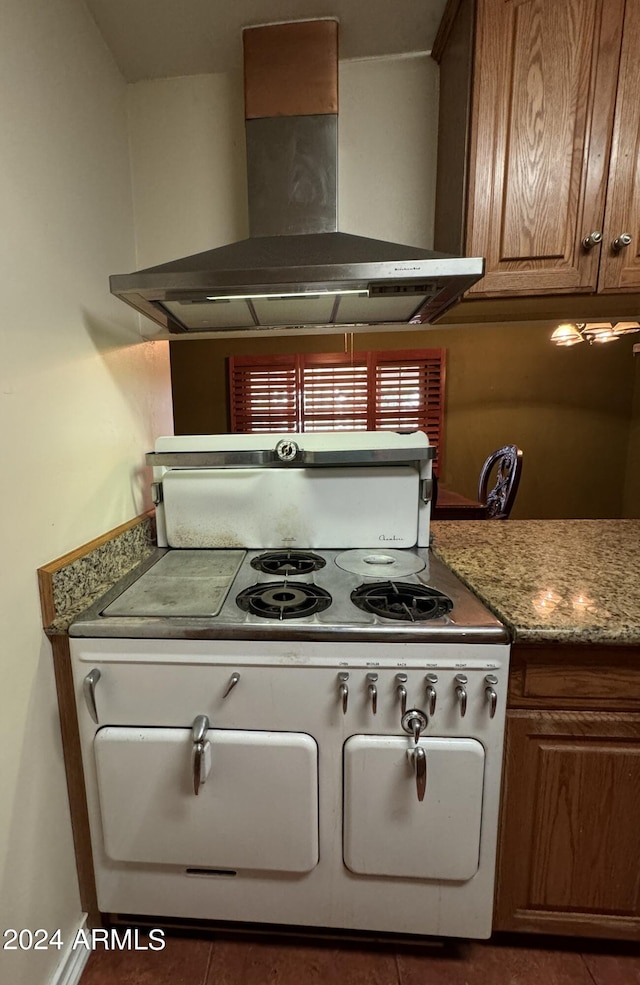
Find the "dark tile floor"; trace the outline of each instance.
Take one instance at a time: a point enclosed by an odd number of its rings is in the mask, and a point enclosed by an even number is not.
[[[493,942],[454,942],[426,947],[305,940],[275,937],[227,936],[193,937],[168,933],[164,950],[93,950],[79,985],[318,985],[330,982],[340,985],[640,985],[640,944],[506,936]]]

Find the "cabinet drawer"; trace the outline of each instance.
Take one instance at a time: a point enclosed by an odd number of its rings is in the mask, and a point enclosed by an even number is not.
[[[513,647],[509,693],[509,703],[511,707],[547,706],[552,707],[629,708],[640,707],[640,648],[591,647],[559,646],[552,648],[527,646]]]

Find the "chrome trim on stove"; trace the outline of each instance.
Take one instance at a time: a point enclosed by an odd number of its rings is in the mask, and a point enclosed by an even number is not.
[[[182,452],[148,452],[145,457],[146,464],[155,467],[212,468],[294,467],[305,466],[357,465],[400,463],[407,463],[432,460],[435,456],[435,448],[431,446],[413,448],[340,450],[301,450],[292,458],[284,459],[277,454],[277,449],[247,450],[211,452],[186,451]]]

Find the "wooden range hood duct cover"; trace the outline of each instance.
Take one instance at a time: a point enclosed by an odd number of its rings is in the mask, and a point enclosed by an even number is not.
[[[326,19],[248,28],[243,31],[245,111],[250,239],[127,275],[110,277],[111,292],[162,326],[169,338],[259,336],[264,334],[331,333],[426,323],[449,308],[485,272],[482,258],[461,258],[337,231],[338,21]]]

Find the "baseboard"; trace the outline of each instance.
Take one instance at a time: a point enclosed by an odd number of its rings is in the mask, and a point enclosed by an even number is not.
[[[86,930],[87,914],[83,914],[78,925],[67,941],[64,951],[48,985],[78,985],[83,971],[91,952],[88,948],[81,946],[74,949],[73,944],[78,933]]]

